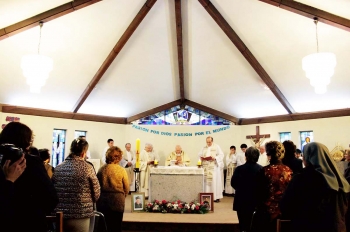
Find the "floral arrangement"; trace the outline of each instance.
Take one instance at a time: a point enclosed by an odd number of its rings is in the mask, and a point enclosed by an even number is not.
[[[170,202],[165,200],[159,201],[160,200],[155,200],[155,201],[148,203],[145,209],[146,212],[151,212],[172,213],[179,213],[183,214],[184,213],[203,214],[207,213],[209,211],[209,207],[208,205],[204,203],[192,202],[189,203],[183,202],[179,200]]]

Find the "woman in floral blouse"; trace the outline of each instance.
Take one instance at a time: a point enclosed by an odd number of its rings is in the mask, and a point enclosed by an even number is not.
[[[276,220],[281,217],[281,213],[279,204],[282,196],[291,180],[293,172],[288,166],[282,164],[282,160],[284,156],[285,152],[283,144],[277,141],[271,141],[265,144],[265,146],[267,155],[270,160],[270,164],[262,168],[258,175],[258,189],[257,193],[258,205],[253,221],[254,231],[267,231],[271,232],[276,231]]]

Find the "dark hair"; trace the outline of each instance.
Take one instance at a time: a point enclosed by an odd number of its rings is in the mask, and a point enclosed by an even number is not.
[[[113,142],[111,141],[115,141],[112,139],[108,139],[107,142],[108,143]]]
[[[82,155],[80,154],[87,151],[88,149],[88,143],[85,139],[81,139],[77,138],[72,141],[70,149],[71,154],[78,156]]]
[[[295,157],[296,145],[290,140],[285,140],[283,143],[283,145],[285,149],[285,154],[283,159],[282,160],[283,164],[284,163],[288,160],[292,160],[296,158]]]
[[[260,153],[258,149],[254,147],[250,147],[246,150],[245,154],[246,160],[246,162],[251,163],[256,163],[258,161]]]
[[[6,143],[13,144],[17,147],[22,148],[23,152],[24,150],[25,152],[30,145],[32,141],[32,138],[33,134],[31,129],[26,125],[22,123],[18,122],[10,122],[10,123],[6,125],[0,134],[0,144]]]
[[[106,153],[106,163],[108,164],[112,164],[119,163],[119,162],[122,158],[122,154],[123,154],[122,150],[118,147],[116,146],[112,146],[114,147],[109,148]]]
[[[50,158],[50,154],[48,149],[39,149],[40,159],[41,157],[42,161],[44,161]]]
[[[265,144],[266,152],[267,156],[269,156],[271,157],[270,162],[270,164],[275,164],[278,160],[282,160],[284,156],[285,150],[283,144],[277,141],[270,141]]]
[[[236,149],[236,147],[234,146],[230,146],[230,150],[233,149],[237,150]]]
[[[39,150],[35,147],[31,146],[29,149],[29,154],[34,155],[40,157]]]
[[[246,144],[242,144],[241,143],[240,148],[247,148],[247,145]]]
[[[300,154],[302,153],[300,149],[296,149],[295,153]]]

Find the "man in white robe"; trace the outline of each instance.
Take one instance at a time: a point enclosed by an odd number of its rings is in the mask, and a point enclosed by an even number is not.
[[[264,167],[265,165],[266,167],[269,163],[265,150],[265,146],[261,146],[259,147],[260,153],[259,158],[257,162],[259,164]]]
[[[245,152],[247,148],[247,145],[245,144],[241,144],[240,149],[241,147],[241,152],[240,152],[236,155],[237,161],[237,167],[241,165],[245,164],[246,161],[245,156]]]
[[[104,148],[104,150],[101,155],[100,158],[101,162],[101,166],[105,164],[106,164],[106,153],[108,149],[114,146],[114,142],[113,139],[109,139],[108,138],[107,143],[108,146]]]
[[[176,145],[175,149],[168,157],[165,163],[165,166],[170,166],[172,161],[176,161],[174,163],[174,165],[183,167],[184,166],[189,166],[190,164],[190,159],[187,154],[183,151],[180,145]]]
[[[235,192],[231,185],[231,179],[234,171],[237,165],[236,148],[235,146],[231,146],[230,149],[230,153],[227,155],[226,160],[227,170],[226,177],[225,194],[234,194]]]
[[[202,165],[204,169],[204,182],[205,192],[212,192],[215,202],[219,202],[222,197],[223,199],[223,191],[221,178],[221,174],[220,172],[224,165],[223,161],[224,155],[219,145],[213,143],[213,137],[207,137],[206,140],[207,145],[203,147],[199,154],[199,158],[201,159]]]
[[[153,145],[149,143],[145,143],[145,149],[141,151],[140,158],[140,172],[141,170],[140,177],[140,182],[141,180],[140,186],[140,190],[145,193],[145,197],[149,197],[149,185],[150,169],[154,167],[154,162],[156,159],[159,164],[159,157],[157,153],[153,150]]]
[[[125,162],[125,165],[123,166],[125,169],[128,177],[130,188],[131,190],[131,186],[134,186],[134,176],[135,174],[133,170],[136,162],[136,157],[135,152],[131,150],[131,145],[130,143],[126,143],[125,146],[125,150],[123,151],[123,155],[122,157]]]

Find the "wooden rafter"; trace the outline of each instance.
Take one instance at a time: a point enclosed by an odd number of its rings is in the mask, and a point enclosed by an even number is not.
[[[1,29],[0,30],[0,40],[4,39],[34,27],[39,25],[39,22],[47,22],[65,15],[74,11],[93,4],[102,0],[75,0],[67,3],[37,15],[14,24]]]
[[[20,114],[38,116],[47,117],[62,118],[67,119],[82,120],[89,121],[102,122],[109,123],[122,124],[126,124],[126,118],[120,117],[113,117],[94,115],[68,112],[58,111],[48,110],[33,108],[19,106],[7,105],[2,105],[2,112],[7,113]]]
[[[251,52],[240,38],[215,7],[209,0],[198,0],[214,20],[229,38],[236,47],[242,54],[257,73],[263,81],[269,88],[271,91],[283,106],[289,114],[295,113],[294,109],[276,85],[271,78]]]
[[[328,118],[335,117],[350,116],[350,108],[347,108],[343,109],[339,109],[335,110],[323,111],[308,113],[298,113],[286,115],[282,115],[266,117],[254,118],[246,118],[248,119],[242,118],[240,120],[239,125],[245,125],[256,124],[267,123],[282,122],[289,121],[306,120],[313,119]]]
[[[239,120],[235,117],[217,110],[213,109],[195,102],[188,100],[186,100],[182,103],[185,105],[187,105],[195,108],[206,112],[216,116],[218,116],[225,119],[230,121],[234,123],[237,123],[238,121]]]
[[[138,13],[133,20],[119,40],[107,57],[90,82],[86,88],[73,108],[73,112],[76,113],[80,108],[90,94],[102,77],[106,71],[112,63],[124,46],[142,21],[153,6],[157,0],[147,0],[146,2]]]
[[[181,1],[183,0],[175,0],[175,6],[176,24],[177,42],[178,62],[179,77],[180,91],[180,97],[183,101],[185,97],[184,90],[184,75],[183,56],[183,47],[182,28],[182,18]]]
[[[134,121],[150,115],[152,115],[161,111],[163,111],[171,108],[178,105],[181,105],[183,101],[180,99],[175,101],[174,101],[157,107],[146,111],[133,116],[127,118],[127,123],[130,123]]]
[[[311,6],[306,5],[302,3],[296,1],[286,0],[259,0],[261,1],[281,8],[295,13],[312,19],[315,17],[317,17],[319,21],[332,26],[345,30],[350,32],[350,20],[330,13],[316,8]]]

